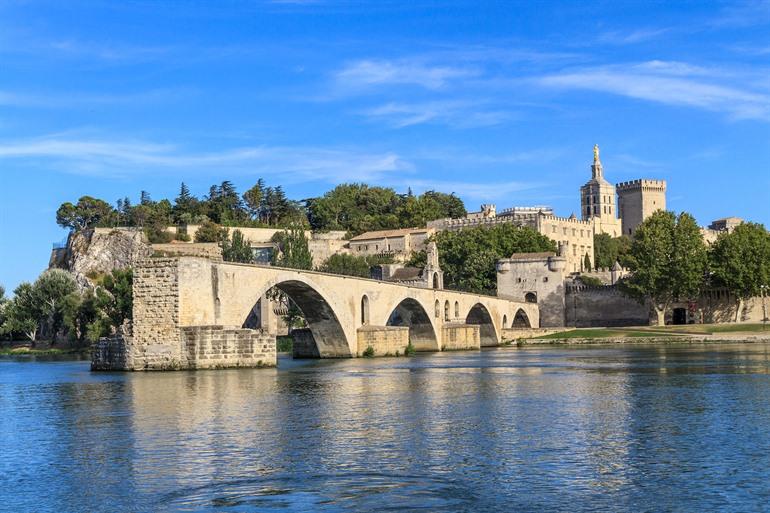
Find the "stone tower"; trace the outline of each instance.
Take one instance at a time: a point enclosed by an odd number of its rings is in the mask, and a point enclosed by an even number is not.
[[[423,270],[423,277],[427,282],[427,288],[443,289],[443,271],[440,269],[438,251],[435,241],[428,242],[426,253],[426,265]]]
[[[624,235],[632,236],[638,226],[656,210],[666,210],[666,182],[662,180],[638,179],[632,181],[624,182],[617,184],[619,214],[622,219],[622,231]]]
[[[604,178],[602,164],[599,157],[599,147],[595,144],[594,149],[593,163],[591,166],[592,178],[581,187],[581,216],[584,221],[592,221],[594,225],[594,234],[607,233],[612,236],[619,236],[621,230],[615,203],[616,188]]]

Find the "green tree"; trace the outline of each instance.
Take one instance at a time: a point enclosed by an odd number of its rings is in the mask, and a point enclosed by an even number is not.
[[[227,239],[228,230],[213,222],[209,221],[202,224],[195,233],[194,241],[198,243],[209,243],[213,242],[220,243]]]
[[[183,181],[180,187],[180,193],[174,201],[174,205],[172,209],[173,221],[178,224],[190,224],[185,221],[187,220],[192,220],[193,217],[199,214],[199,200],[191,194],[189,189]]]
[[[41,328],[41,332],[55,342],[56,338],[63,326],[63,317],[64,299],[70,294],[77,290],[77,286],[73,276],[69,272],[59,269],[50,269],[43,272],[33,284],[32,294],[38,319],[38,324]]]
[[[496,294],[496,261],[502,258],[507,257],[514,253],[556,251],[555,243],[543,235],[528,227],[520,227],[510,224],[500,224],[490,227],[479,227],[458,231],[444,231],[437,234],[435,238],[439,254],[439,260],[444,273],[444,283],[447,288],[477,293]]]
[[[298,226],[294,226],[282,232],[277,232],[272,239],[279,244],[279,251],[273,257],[273,264],[280,267],[285,267],[297,269],[312,270],[312,256],[308,247],[308,241],[302,228]]]
[[[263,206],[263,202],[265,194],[265,185],[264,180],[260,178],[255,185],[243,194],[243,201],[251,217],[258,221],[262,221],[261,216],[261,211]]]
[[[699,228],[694,218],[686,213],[676,214],[666,211],[657,211],[645,220],[636,230],[629,256],[629,267],[632,272],[631,276],[621,281],[623,290],[628,294],[637,298],[650,300],[657,315],[657,323],[662,326],[665,322],[665,314],[672,302],[679,300],[687,300],[697,297],[702,289],[707,265],[706,248]]]
[[[5,319],[1,328],[3,333],[8,334],[20,333],[25,335],[32,343],[34,348],[37,338],[38,326],[41,313],[34,291],[33,285],[27,282],[23,282],[15,288],[13,298],[6,304],[4,309]]]
[[[585,272],[590,272],[592,268],[590,257],[588,253],[587,252],[584,256],[583,264],[582,267]]]
[[[628,236],[622,236],[614,238],[607,234],[598,234],[594,236],[594,256],[596,269],[603,268],[609,269],[614,265],[616,261],[627,268],[627,256],[630,250],[631,240]]]
[[[731,232],[720,234],[717,240],[710,248],[709,257],[713,284],[727,288],[736,300],[735,322],[739,321],[744,302],[748,299],[761,294],[762,286],[770,287],[770,235],[763,225],[754,223],[742,223]]]
[[[367,231],[394,228],[399,228],[399,220],[395,212],[401,200],[392,188],[372,187],[365,184],[355,183],[339,185],[319,198],[314,198],[306,200],[309,221],[312,228],[319,231],[336,230],[344,230],[356,235]]]
[[[254,259],[253,252],[249,241],[244,239],[242,232],[237,229],[233,231],[231,239],[226,239],[222,240],[223,259],[230,262],[248,263],[252,263]]]
[[[370,266],[366,258],[347,254],[332,254],[320,267],[318,271],[336,274],[369,278],[371,277]]]
[[[82,196],[75,205],[69,202],[63,203],[58,209],[56,215],[57,224],[63,227],[76,231],[82,230],[103,224],[108,224],[108,221],[113,220],[117,218],[116,214],[111,206],[105,201],[88,196]]]

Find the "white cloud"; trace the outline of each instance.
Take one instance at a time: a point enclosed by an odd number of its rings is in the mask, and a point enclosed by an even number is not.
[[[377,120],[383,120],[394,128],[400,128],[432,122],[441,122],[457,128],[466,128],[497,125],[510,118],[511,114],[501,111],[487,110],[480,108],[478,103],[459,100],[455,101],[438,101],[419,103],[407,103],[391,102],[360,112],[364,116]]]
[[[628,44],[633,44],[654,39],[670,31],[670,28],[649,28],[647,29],[643,29],[633,30],[628,32],[624,31],[612,31],[604,33],[599,36],[599,41],[612,44],[617,44],[621,45]]]
[[[470,69],[441,65],[429,65],[413,60],[390,61],[386,60],[360,60],[349,64],[334,74],[339,86],[355,89],[374,86],[393,85],[416,85],[431,90],[443,89],[451,80],[476,75],[475,71]]]
[[[675,62],[651,61],[639,64],[593,67],[544,76],[538,79],[538,83],[550,87],[568,89],[584,89],[604,92],[671,105],[689,106],[724,113],[736,119],[751,119],[770,120],[770,95],[766,92],[759,92],[724,84],[726,73],[710,70]],[[732,82],[749,82],[738,77],[730,77]]]
[[[49,136],[35,139],[0,143],[0,160],[14,160],[21,163],[38,165],[42,161],[47,161],[54,169],[77,174],[124,176],[129,174],[181,170],[188,172],[217,170],[233,173],[258,173],[268,175],[280,174],[285,183],[312,180],[333,183],[344,181],[377,180],[390,173],[411,171],[413,165],[394,152],[371,152],[342,148],[290,147],[262,146],[242,147],[207,153],[186,152],[175,146],[136,141],[116,141],[58,136]]]

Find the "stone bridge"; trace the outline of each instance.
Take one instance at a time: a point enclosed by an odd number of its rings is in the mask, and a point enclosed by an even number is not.
[[[102,341],[94,351],[93,368],[135,370],[276,365],[275,336],[267,327],[272,308],[265,295],[273,288],[280,290],[298,306],[307,321],[307,330],[295,330],[295,356],[330,358],[359,356],[369,348],[376,354],[403,354],[408,344],[418,351],[437,351],[499,345],[503,327],[539,327],[539,312],[536,304],[519,302],[489,296],[446,290],[428,289],[369,279],[266,266],[229,263],[203,258],[182,256],[171,258],[150,258],[137,263],[134,272],[134,309],[133,335],[123,340]]]

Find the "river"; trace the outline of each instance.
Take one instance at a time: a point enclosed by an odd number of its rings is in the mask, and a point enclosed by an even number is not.
[[[726,344],[722,345],[503,348],[471,352],[425,354],[412,357],[323,361],[280,359],[278,369],[150,373],[91,373],[86,361],[19,358],[0,358],[0,511],[18,512],[317,511],[655,511],[761,511],[770,505],[770,344]]]

